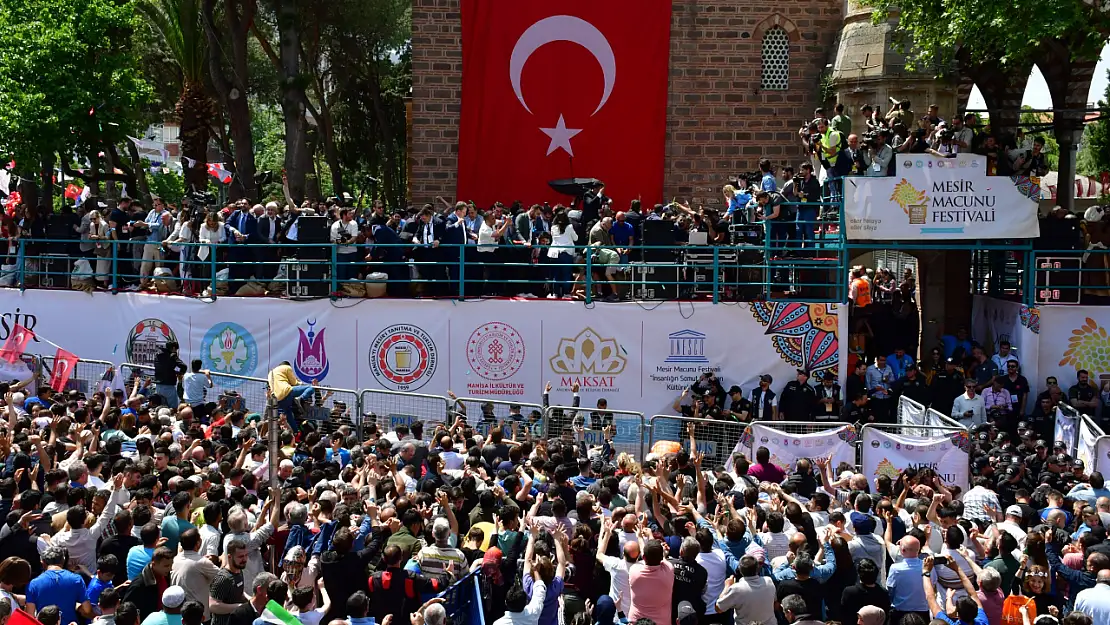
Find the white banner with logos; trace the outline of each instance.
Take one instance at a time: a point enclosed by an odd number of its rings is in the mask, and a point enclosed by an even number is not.
[[[882,474],[896,481],[903,471],[909,468],[928,468],[934,470],[946,484],[954,484],[966,491],[969,485],[969,461],[970,439],[966,431],[955,431],[923,436],[896,435],[866,425],[862,432],[862,472],[871,481]]]
[[[1105,474],[1110,471],[1110,436],[1101,436],[1096,443],[1096,456],[1094,469],[1088,467],[1088,471],[1097,470]]]
[[[972,339],[984,346],[988,354],[997,354],[1001,341],[1009,341],[1012,353],[1019,361],[1019,372],[1032,386],[1030,396],[1026,398],[1025,412],[1030,414],[1036,405],[1036,396],[1043,387],[1043,378],[1040,368],[1040,309],[1013,302],[974,294],[972,301],[972,321],[971,325]],[[1001,373],[1006,374],[1004,366]]]
[[[148,363],[166,340],[178,340],[184,361],[198,358],[213,372],[258,377],[287,360],[303,379],[342,389],[380,389],[442,395],[451,390],[462,396],[540,403],[545,382],[552,382],[551,405],[571,405],[573,385],[581,386],[582,405],[588,408],[604,397],[612,409],[671,414],[673,401],[706,371],[715,371],[725,389],[738,384],[748,396],[761,374],[771,374],[776,392],[795,377],[796,368],[809,368],[814,375],[833,370],[844,384],[840,363],[846,359],[847,312],[832,304],[769,302],[730,306],[707,303],[665,303],[649,311],[634,303],[585,305],[573,302],[511,301],[323,300],[301,302],[258,298],[221,298],[213,302],[168,296],[0,289],[0,342],[18,322],[85,359]],[[30,353],[53,353],[54,349],[39,341],[29,348]]]
[[[900,396],[898,401],[897,412],[897,419],[899,424],[904,425],[925,425],[927,412],[925,407],[909,398],[904,396]]]
[[[1079,422],[1077,442],[1075,454],[1075,458],[1084,462],[1085,472],[1089,473],[1095,470],[1095,466],[1097,455],[1097,445],[1098,439],[1104,434],[1099,430],[1090,422],[1089,418],[1081,418]]]
[[[754,459],[755,451],[760,447],[766,447],[770,453],[770,462],[788,474],[794,471],[795,463],[802,458],[814,460],[819,458],[830,461],[834,471],[842,462],[854,467],[855,463],[855,442],[857,434],[854,426],[847,424],[818,432],[802,434],[784,432],[767,423],[757,422],[750,425],[750,459]],[[745,439],[749,437],[745,432]]]
[[[960,155],[954,158],[944,158],[923,154],[898,154],[896,175],[887,177],[850,177],[844,179],[846,235],[848,239],[867,240],[931,240],[1009,238],[1039,237],[1038,213],[1039,187],[1028,179],[986,175],[986,157],[973,154]]]

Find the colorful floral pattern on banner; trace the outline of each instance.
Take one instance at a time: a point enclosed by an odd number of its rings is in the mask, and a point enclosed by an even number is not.
[[[765,334],[769,336],[776,351],[784,361],[792,366],[809,370],[811,375],[827,370],[837,373],[839,368],[838,313],[836,304],[816,304],[769,302],[751,304],[752,312],[757,320],[766,327]]]

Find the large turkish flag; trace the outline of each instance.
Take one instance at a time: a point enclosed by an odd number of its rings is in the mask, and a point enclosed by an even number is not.
[[[639,195],[647,206],[662,201],[671,14],[671,0],[569,0],[557,3],[514,0],[462,0],[463,76],[457,200],[473,200],[481,207],[520,200],[527,205],[545,200],[568,203],[568,198],[553,191],[547,184],[552,179],[582,177],[601,179],[620,208]]]

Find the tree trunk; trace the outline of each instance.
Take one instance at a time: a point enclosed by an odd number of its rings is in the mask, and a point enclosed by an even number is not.
[[[382,97],[379,67],[374,66],[371,71],[371,75],[368,84],[376,122],[381,133],[382,154],[385,160],[384,175],[384,188],[382,195],[387,202],[394,201],[397,195],[396,191],[394,143],[393,129]]]
[[[211,132],[210,128],[215,112],[214,104],[204,91],[203,85],[187,81],[175,109],[176,116],[180,125],[180,136],[182,159],[186,190],[205,190],[207,186],[207,148]],[[193,160],[192,167],[187,159]]]
[[[252,115],[247,101],[248,57],[248,44],[250,29],[256,11],[253,0],[241,3],[237,0],[227,0],[224,12],[227,37],[230,41],[232,72],[230,77],[224,73],[220,54],[225,50],[223,33],[217,31],[214,18],[216,0],[205,0],[203,13],[209,52],[208,65],[213,84],[227,112],[233,149],[235,178],[229,190],[233,197],[244,197],[253,202],[258,200],[258,190],[254,179],[256,168],[251,129]]]
[[[279,44],[281,71],[280,75],[283,113],[285,126],[285,157],[284,162],[290,194],[297,203],[304,200],[306,192],[306,177],[311,167],[311,159],[307,144],[307,124],[305,114],[305,91],[300,69],[300,54],[298,14],[296,0],[277,0],[277,19],[280,39]]]
[[[126,143],[137,183],[139,198],[145,207],[153,207],[152,197],[150,193],[146,175],[146,169],[142,164],[137,147],[132,141],[128,140]]]
[[[55,155],[53,152],[44,153],[41,159],[41,178],[40,187],[42,191],[41,196],[38,200],[38,205],[43,206],[47,214],[53,212],[54,171]]]

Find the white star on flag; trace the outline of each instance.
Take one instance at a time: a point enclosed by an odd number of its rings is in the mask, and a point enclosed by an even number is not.
[[[551,138],[547,151],[548,156],[557,149],[564,149],[571,157],[575,156],[569,140],[581,132],[581,129],[568,129],[565,124],[564,117],[560,115],[555,128],[539,128],[542,132]]]

